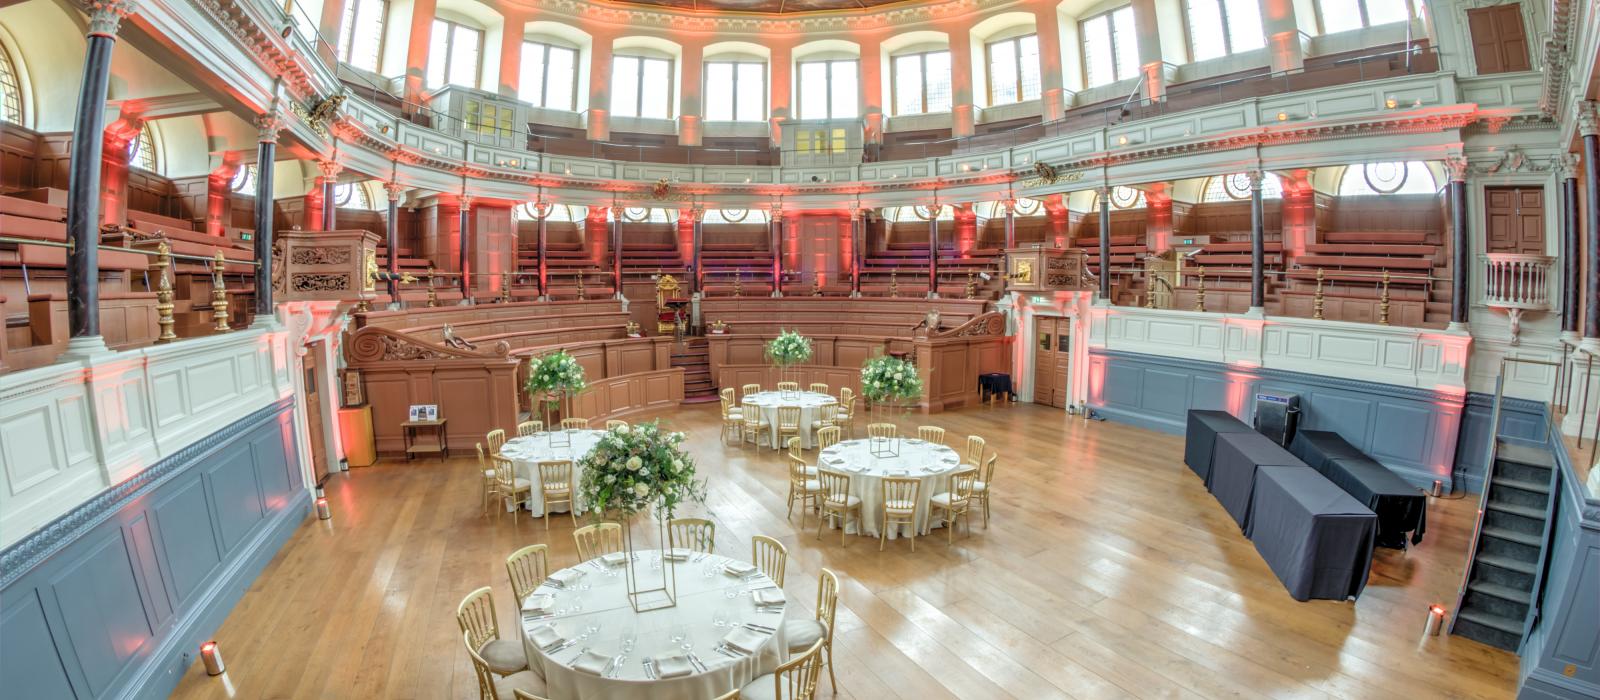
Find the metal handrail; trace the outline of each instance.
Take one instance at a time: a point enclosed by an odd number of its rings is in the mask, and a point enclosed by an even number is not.
[[[229,265],[244,265],[259,268],[261,262],[252,260],[230,260],[225,257],[205,256],[168,252],[167,256],[176,259],[215,263],[219,261]],[[71,250],[75,248],[73,243],[7,236],[0,236],[0,244],[34,245]],[[134,253],[149,256],[158,256],[163,254],[157,251],[108,245],[102,243],[97,245],[98,249],[117,252]]]

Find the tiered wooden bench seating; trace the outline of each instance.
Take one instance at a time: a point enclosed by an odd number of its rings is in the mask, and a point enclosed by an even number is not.
[[[925,296],[929,288],[927,276],[929,247],[926,241],[914,242],[890,242],[885,249],[868,253],[863,259],[861,289],[863,296],[890,297],[891,281],[897,288],[898,296],[907,297]],[[961,298],[965,297],[968,272],[972,274],[977,290],[977,298],[992,300],[997,298],[1003,289],[1003,282],[999,277],[1004,252],[997,248],[976,249],[964,256],[952,245],[940,245],[939,252],[938,292],[941,297]],[[988,273],[992,279],[986,282],[976,277],[981,273]]]
[[[704,277],[703,286],[704,297],[730,297],[734,295],[736,273],[739,279],[739,286],[741,296],[769,296],[772,291],[771,273],[774,253],[762,243],[712,242],[708,241],[702,244],[701,265]],[[807,281],[805,288],[810,288]]]

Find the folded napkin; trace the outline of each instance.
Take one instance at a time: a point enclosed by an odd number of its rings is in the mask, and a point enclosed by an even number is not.
[[[732,648],[748,653],[756,653],[769,637],[748,628],[742,627],[736,627],[723,638],[723,643]]]
[[[915,439],[909,438],[904,441],[910,445],[919,445],[924,444],[924,441],[920,439]]]
[[[554,581],[559,587],[566,587],[570,585],[583,577],[584,573],[580,570],[574,569],[564,569],[553,573],[549,576],[549,580]]]
[[[686,561],[692,554],[691,550],[683,548],[673,548],[663,554],[663,558],[674,561]]]
[[[585,650],[570,666],[575,670],[595,675],[602,675],[612,661],[612,657],[606,656],[590,650]]]
[[[655,658],[654,662],[658,677],[664,679],[690,675],[696,670],[691,664],[687,657],[681,654]]]
[[[906,476],[910,473],[905,469],[897,469],[889,471],[889,475],[895,477],[901,477]]]
[[[551,594],[534,594],[527,597],[523,602],[521,608],[525,612],[542,614],[550,611],[555,602],[555,596]]]
[[[542,650],[547,650],[558,646],[566,641],[551,625],[543,625],[534,629],[530,636],[536,647]]]
[[[757,590],[752,593],[753,599],[758,606],[772,606],[785,604],[786,598],[782,590],[777,588],[765,588]]]
[[[726,573],[736,576],[744,576],[756,571],[757,567],[750,563],[735,561],[731,561],[725,565],[724,569]]]
[[[600,559],[608,566],[618,566],[626,561],[626,554],[621,552],[614,552],[603,555]]]

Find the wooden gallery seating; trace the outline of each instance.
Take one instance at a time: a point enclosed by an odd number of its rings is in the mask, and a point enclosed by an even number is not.
[[[588,302],[517,303],[375,312],[355,315],[358,329],[345,344],[347,366],[360,374],[373,412],[373,428],[378,452],[391,455],[403,453],[401,426],[413,404],[437,404],[451,445],[469,445],[493,429],[515,430],[521,410],[537,412],[522,389],[530,359],[563,348],[584,367],[589,388],[572,399],[568,415],[597,421],[674,407],[684,399],[683,369],[671,366],[672,337],[627,338],[626,316],[617,300]],[[444,326],[452,328],[452,344],[444,342]]]
[[[915,362],[925,381],[925,394],[918,406],[930,412],[978,404],[977,377],[986,372],[1011,372],[1010,339],[1004,336],[1004,315],[986,311],[987,302],[974,300],[805,297],[702,300],[701,313],[707,324],[718,319],[727,323],[727,333],[707,335],[711,374],[718,387],[738,387],[751,382],[774,387],[779,373],[764,359],[764,344],[782,330],[796,330],[813,341],[813,361],[799,368],[800,383],[823,382],[834,388],[847,387],[859,393],[859,369],[868,358],[881,354],[901,355]],[[932,333],[917,328],[931,308],[940,310],[939,330]]]

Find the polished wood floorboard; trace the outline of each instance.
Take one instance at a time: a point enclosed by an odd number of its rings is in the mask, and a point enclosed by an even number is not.
[[[1112,423],[1086,422],[1034,405],[988,407],[925,417],[958,445],[969,432],[984,435],[1000,457],[992,525],[959,531],[949,547],[942,529],[916,543],[894,541],[880,554],[876,540],[854,536],[842,547],[836,533],[815,540],[816,517],[785,519],[786,476],[776,451],[720,445],[716,404],[675,409],[662,418],[690,435],[689,446],[711,487],[706,509],[718,525],[718,552],[748,557],[752,534],[775,535],[790,549],[786,588],[800,613],[811,610],[820,567],[836,570],[843,580],[836,635],[838,697],[866,700],[964,698],[1507,698],[1515,692],[1516,657],[1461,638],[1420,636],[1428,603],[1452,604],[1473,522],[1475,500],[1435,500],[1425,543],[1407,552],[1379,550],[1369,585],[1358,603],[1293,601],[1234,524],[1181,461],[1181,438]],[[552,518],[550,528],[525,516],[481,515],[473,459],[385,463],[333,477],[327,487],[334,520],[306,522],[253,585],[216,634],[230,671],[225,678],[208,678],[197,665],[189,669],[174,698],[474,698],[477,690],[453,614],[462,596],[483,584],[494,587],[504,635],[517,634],[503,557],[527,543],[550,543],[553,567],[576,561],[569,518]]]

